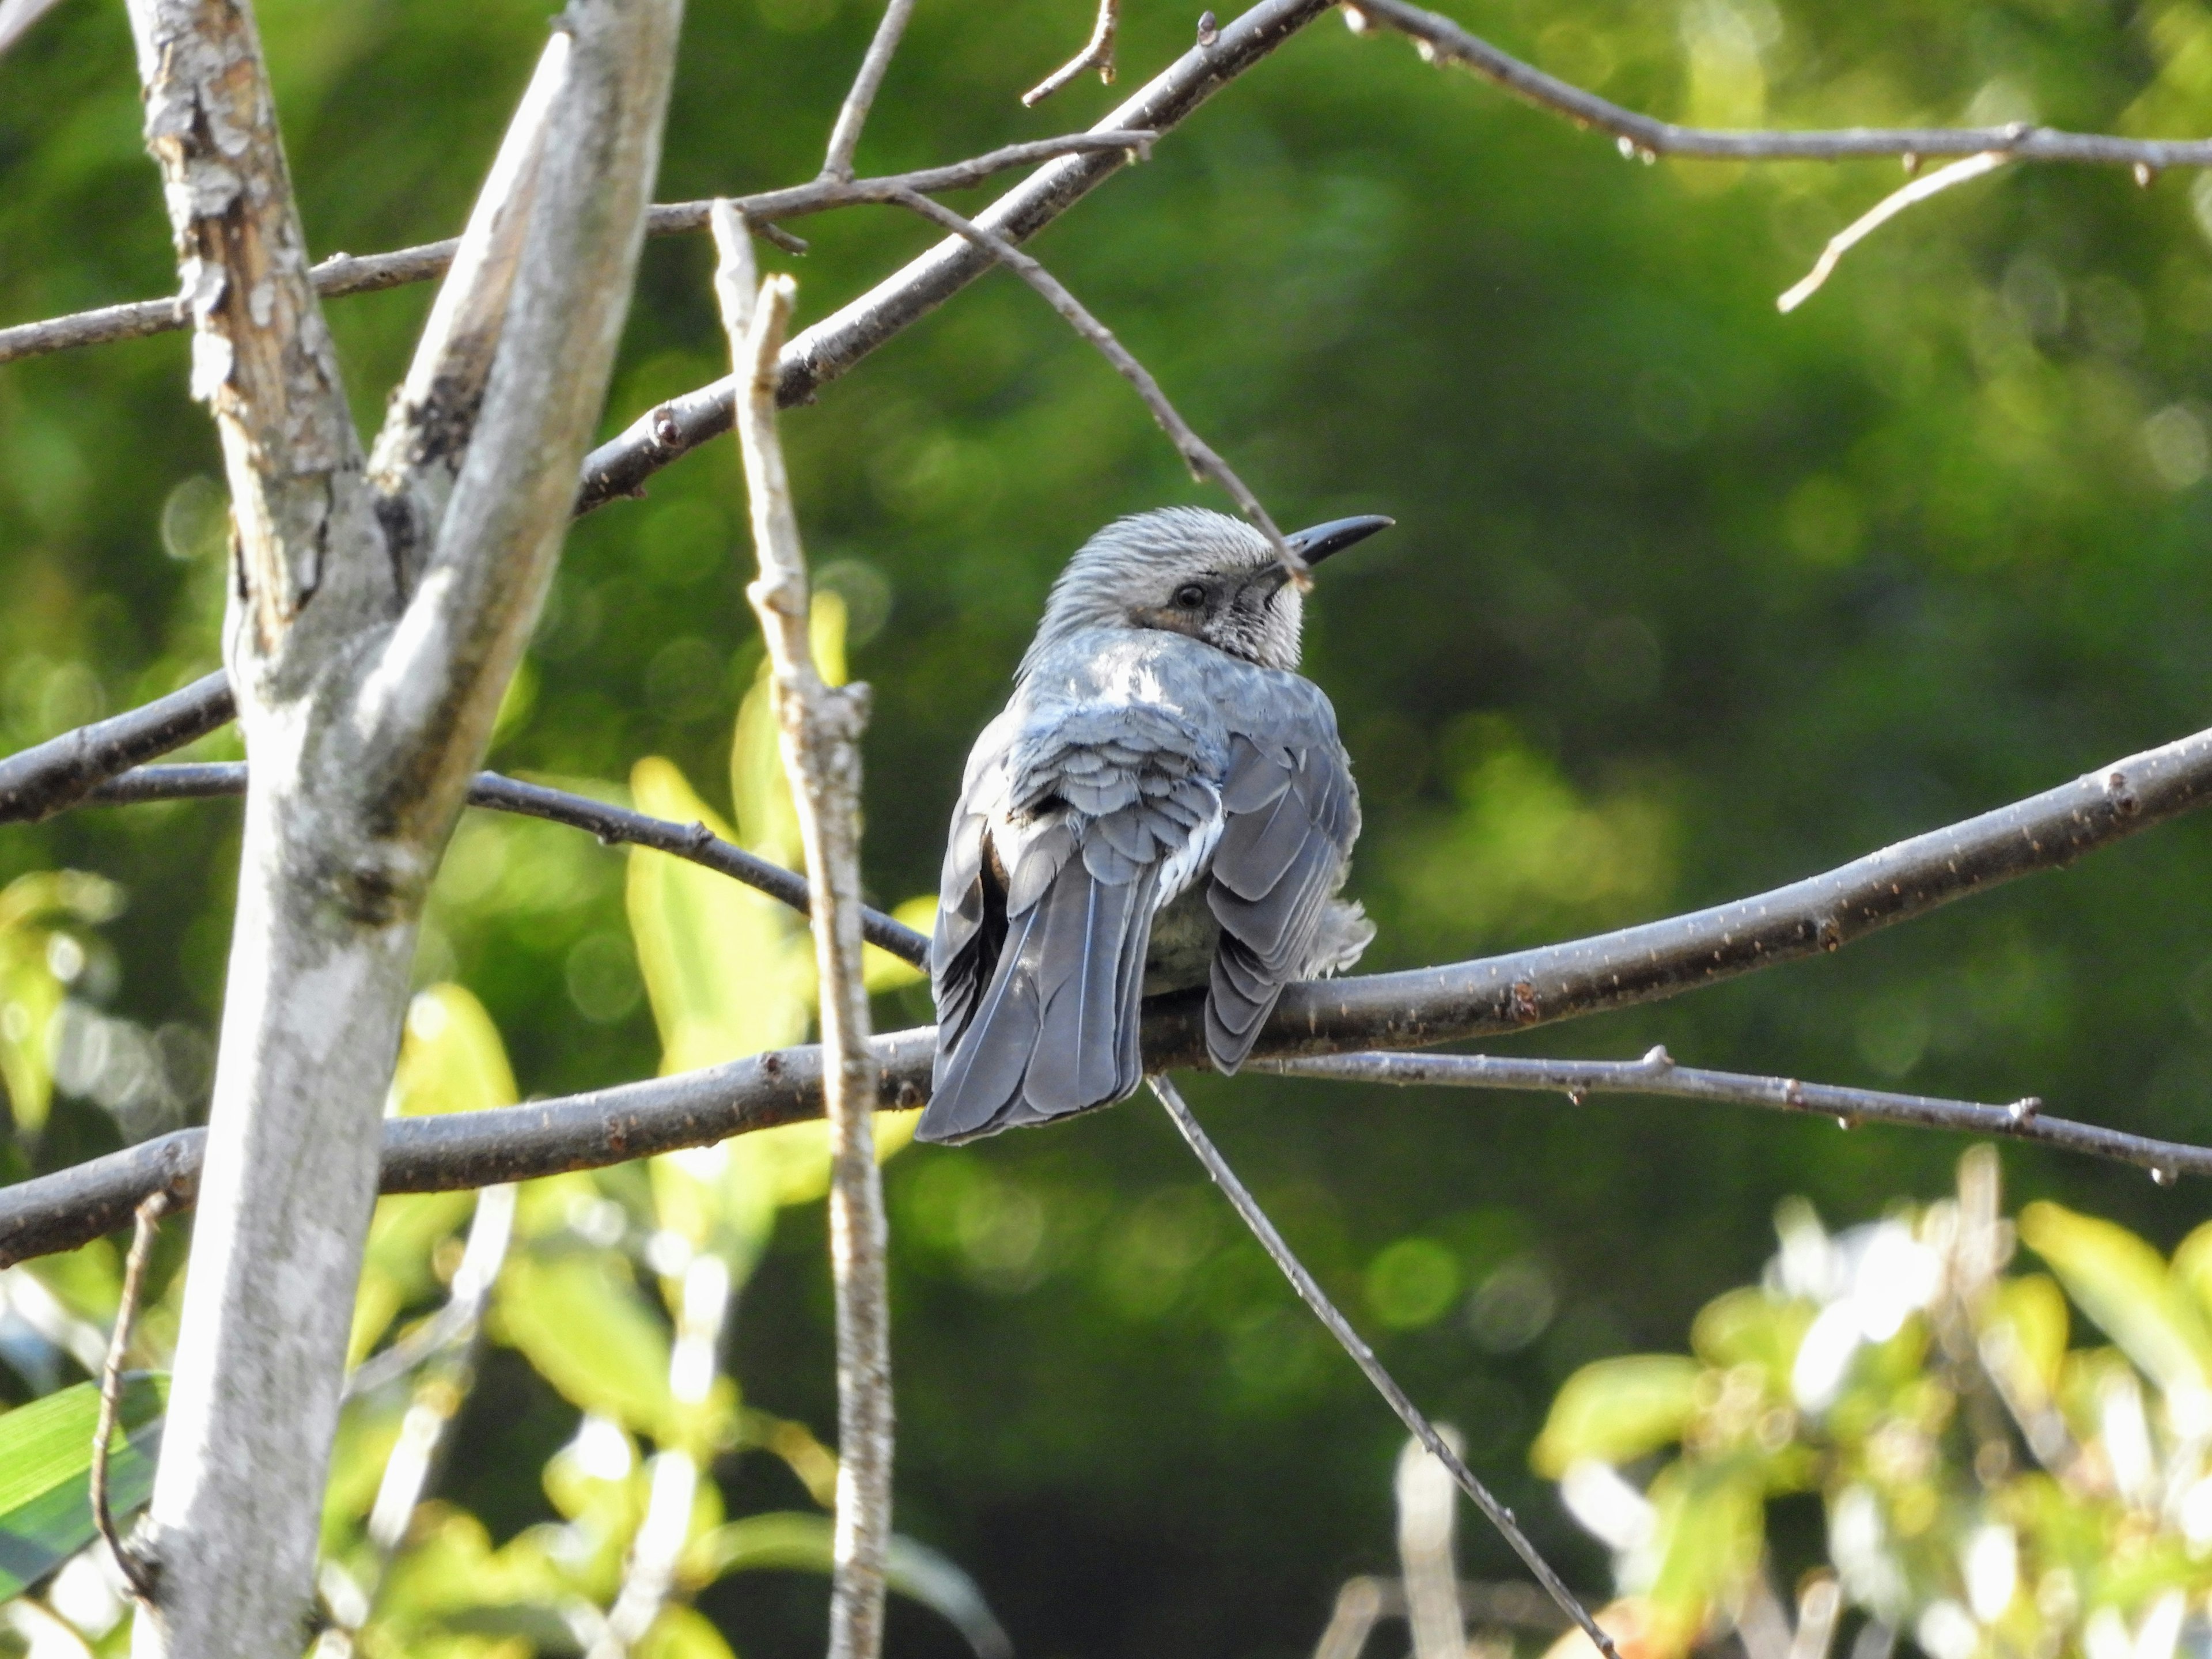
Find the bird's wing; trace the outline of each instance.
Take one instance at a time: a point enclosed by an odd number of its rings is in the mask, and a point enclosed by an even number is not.
[[[1000,781],[970,792],[956,819],[934,955],[940,1026],[933,1098],[917,1133],[924,1139],[954,1142],[1109,1103],[1132,1092],[1141,1080],[1138,1014],[1150,920],[1169,882],[1190,878],[1220,821],[1221,741],[1171,709],[1141,702],[1060,702],[1034,714],[988,771]]]
[[[1360,823],[1357,793],[1328,701],[1311,683],[1281,675],[1290,684],[1249,702],[1233,716],[1223,799],[1225,822],[1212,861],[1206,901],[1222,930],[1212,970],[1205,1016],[1208,1054],[1216,1068],[1232,1074],[1245,1060],[1285,984],[1308,977],[1324,965],[1324,912],[1345,878]]]
[[[990,981],[1006,932],[1003,887],[991,865],[988,825],[993,815],[1004,811],[1007,786],[1006,760],[1018,728],[1011,710],[996,718],[977,739],[966,768],[961,796],[954,809],[940,879],[939,900],[929,962],[943,1042],[957,1038],[971,1020],[981,993]]]

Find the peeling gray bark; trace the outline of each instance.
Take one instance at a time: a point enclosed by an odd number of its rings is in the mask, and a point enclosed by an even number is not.
[[[396,1055],[421,905],[549,579],[627,302],[665,109],[680,0],[576,0],[564,17],[472,221],[369,475],[316,298],[246,0],[132,0],[151,150],[161,164],[194,332],[192,389],[216,416],[234,504],[234,579],[225,644],[252,771],[220,1051],[165,1445],[146,1543],[161,1576],[155,1615],[138,1621],[133,1651],[191,1659],[295,1659],[305,1643],[322,1492],[361,1249],[378,1181],[382,1104]]]

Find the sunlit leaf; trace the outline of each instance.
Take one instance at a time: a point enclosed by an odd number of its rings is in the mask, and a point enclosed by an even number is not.
[[[1995,1289],[1985,1323],[1990,1334],[2001,1330],[2025,1376],[2011,1378],[2016,1388],[2024,1381],[2033,1386],[2031,1399],[2039,1403],[2050,1398],[2057,1387],[2060,1366],[2066,1351],[2069,1323],[2064,1296],[2057,1282],[2046,1275],[2034,1274],[2001,1280]]]
[[[19,1595],[91,1541],[95,1534],[88,1483],[99,1409],[98,1387],[85,1382],[0,1414],[0,1601]],[[119,1518],[143,1506],[150,1496],[167,1391],[167,1376],[136,1372],[125,1378],[117,1434],[110,1443],[109,1490],[111,1506]]]
[[[695,1541],[685,1552],[682,1570],[686,1582],[701,1587],[732,1572],[777,1569],[829,1573],[834,1565],[834,1523],[830,1516],[775,1511],[730,1522]],[[902,1535],[893,1535],[889,1548],[885,1580],[892,1590],[932,1608],[961,1632],[980,1659],[1002,1659],[1012,1653],[1012,1645],[973,1579],[943,1554]]]
[[[735,1654],[711,1622],[696,1609],[680,1603],[666,1607],[633,1650],[638,1659],[735,1659]]]
[[[803,1040],[810,1024],[813,969],[811,942],[796,913],[753,889],[665,854],[634,849],[630,855],[627,903],[640,966],[663,1043],[663,1074],[714,1065]],[[632,793],[639,810],[676,821],[703,823],[716,834],[735,839],[728,826],[695,793],[672,762],[648,757],[633,769]]]
[[[2114,1223],[2085,1216],[2045,1200],[2027,1206],[2019,1218],[2020,1237],[2049,1263],[2072,1298],[2144,1372],[2166,1391],[2185,1390],[2202,1398],[2212,1377],[2212,1333],[2194,1299],[2168,1272],[2166,1262],[2151,1245]]]
[[[1650,1551],[1657,1565],[1646,1589],[1650,1618],[1644,1650],[1650,1659],[1669,1659],[1689,1652],[1718,1607],[1733,1604],[1758,1564],[1765,1534],[1764,1482],[1755,1468],[1737,1462],[1717,1466],[1686,1463],[1671,1465],[1654,1480],[1650,1494],[1657,1512]]]
[[[619,1270],[618,1260],[599,1252],[544,1258],[523,1254],[510,1258],[501,1276],[494,1305],[495,1334],[522,1352],[538,1371],[573,1404],[644,1433],[664,1433],[674,1410],[668,1386],[670,1334],[641,1295]]]
[[[1704,1367],[1684,1355],[1638,1355],[1598,1360],[1575,1371],[1560,1390],[1530,1455],[1531,1466],[1548,1478],[1560,1478],[1571,1465],[1589,1459],[1620,1464],[1679,1440],[1695,1408],[1695,1387]]]
[[[392,1086],[395,1111],[401,1115],[442,1114],[513,1105],[519,1095],[502,1041],[488,1012],[476,997],[461,985],[441,982],[417,994],[410,1002]]]
[[[1717,1297],[1701,1310],[1692,1326],[1691,1346],[1709,1364],[1721,1370],[1747,1364],[1760,1365],[1766,1374],[1770,1389],[1778,1395],[1786,1395],[1800,1346],[1814,1315],[1803,1301],[1773,1297],[1757,1286],[1746,1286]]]

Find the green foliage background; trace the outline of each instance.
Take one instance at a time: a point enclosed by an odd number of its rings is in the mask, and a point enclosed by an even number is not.
[[[1771,306],[1832,232],[1897,182],[1895,165],[1638,167],[1595,137],[1324,19],[1046,235],[1037,250],[1122,336],[1287,523],[1382,510],[1401,526],[1327,571],[1314,607],[1308,668],[1337,701],[1369,811],[1354,888],[1382,924],[1373,967],[1464,957],[1736,896],[2026,793],[2206,723],[2211,204],[2191,179],[2048,169],[1972,183],[1883,232],[1793,318]],[[893,1163],[902,1528],[974,1573],[1024,1654],[1279,1654],[1308,1649],[1345,1574],[1388,1567],[1394,1425],[1241,1237],[1155,1113],[1137,1103],[1070,1126]],[[1954,1144],[1673,1105],[1386,1094],[1249,1079],[1192,1091],[1285,1230],[1579,1583],[1606,1570],[1525,1461],[1552,1391],[1590,1358],[1675,1345],[1694,1310],[1765,1257],[1776,1200],[1802,1192],[1838,1223],[1947,1188]],[[878,688],[868,748],[869,879],[884,902],[929,889],[964,746],[994,708],[1060,560],[1105,517],[1172,500],[1203,500],[1125,386],[1018,284],[990,278],[787,421],[810,550],[848,603],[853,672]],[[1629,1054],[2008,1099],[2185,1139],[2212,1134],[2212,825],[2190,822],[1826,960],[1524,1042],[1524,1048]],[[2192,0],[1927,4],[1459,1],[1456,15],[1548,68],[1660,115],[1793,125],[2014,119],[2186,137],[2212,125],[2212,13]],[[11,750],[213,667],[222,591],[216,450],[174,336],[0,368],[0,737]],[[666,755],[720,806],[732,721],[755,667],[734,449],[717,444],[580,526],[494,758],[502,768],[619,786],[642,756]],[[313,247],[367,252],[457,228],[544,31],[544,0],[267,0],[259,9]],[[84,813],[0,836],[0,878],[67,868],[107,877],[128,906],[62,896],[72,998],[137,1070],[81,1062],[17,1164],[52,1168],[170,1126],[200,1108],[228,932],[236,809],[214,803]],[[454,844],[422,968],[481,997],[529,1094],[650,1073],[660,1051],[624,926],[623,860],[570,831],[469,823]],[[0,64],[0,318],[13,321],[168,290],[174,276],[119,9],[71,0]],[[659,196],[669,200],[806,178],[874,15],[860,0],[694,0]],[[1015,97],[1083,39],[1085,3],[923,3],[860,151],[864,171],[923,165],[1095,118],[1113,95],[1089,82],[1027,112]],[[786,1210],[736,1324],[747,1398],[827,1434],[835,1419],[818,1207]],[[510,1351],[494,1349],[442,1486],[502,1539],[550,1514],[538,1473],[576,1415]],[[704,245],[648,251],[609,428],[721,371]],[[2008,1150],[2008,1188],[2118,1218],[2168,1249],[2204,1214],[2201,1188]],[[801,308],[820,316],[929,240],[887,209],[811,221]],[[752,1574],[701,1603],[747,1655],[802,1654],[819,1641],[819,1580]],[[357,412],[372,424],[429,300],[415,289],[331,307]],[[1127,0],[1124,88],[1188,43],[1185,10]],[[804,1506],[796,1480],[758,1459],[720,1470],[731,1514]],[[955,1652],[947,1631],[902,1607],[900,1652]],[[909,990],[878,1005],[884,1024],[927,1018]],[[1471,1539],[1469,1570],[1504,1575],[1503,1548]]]

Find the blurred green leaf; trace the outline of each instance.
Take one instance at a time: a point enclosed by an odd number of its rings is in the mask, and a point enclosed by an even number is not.
[[[736,1659],[733,1651],[708,1619],[694,1608],[680,1603],[666,1606],[634,1650],[639,1659]]]
[[[1600,1360],[1582,1367],[1561,1387],[1529,1457],[1532,1467],[1548,1478],[1559,1478],[1573,1464],[1589,1459],[1617,1465],[1679,1440],[1695,1408],[1697,1383],[1704,1368],[1693,1358],[1668,1355],[1638,1355]]]
[[[0,1414],[0,1601],[21,1594],[91,1540],[95,1534],[88,1483],[99,1409],[98,1385],[85,1382]],[[134,1373],[125,1377],[116,1435],[110,1443],[109,1502],[118,1520],[143,1506],[150,1496],[167,1393],[167,1377],[160,1374]]]
[[[479,1000],[462,985],[441,982],[417,994],[410,1002],[392,1086],[394,1109],[399,1115],[432,1115],[512,1106],[519,1097],[514,1076],[500,1033]]]
[[[683,1573],[687,1582],[701,1587],[732,1572],[788,1569],[828,1574],[834,1566],[834,1522],[829,1516],[799,1512],[771,1512],[727,1522],[693,1542],[685,1553]],[[894,1534],[890,1546],[885,1579],[892,1590],[933,1609],[961,1632],[980,1659],[1002,1659],[1012,1654],[1012,1645],[973,1579],[944,1555],[905,1536]]]
[[[537,1370],[573,1404],[643,1433],[665,1434],[675,1409],[667,1382],[670,1348],[669,1332],[620,1268],[619,1258],[597,1252],[544,1257],[520,1254],[509,1257],[494,1302],[495,1329],[500,1338],[521,1352]]]
[[[2205,1316],[2169,1271],[2155,1249],[2123,1227],[2044,1200],[2027,1206],[2019,1218],[2020,1238],[2050,1264],[2070,1296],[2136,1364],[2166,1391],[2187,1391],[2203,1400],[2212,1375],[2212,1330],[2208,1330]]]
[[[1704,1306],[1692,1322],[1690,1342],[1694,1352],[1710,1365],[1723,1370],[1743,1364],[1756,1364],[1765,1371],[1770,1390],[1786,1398],[1800,1344],[1813,1318],[1813,1310],[1802,1302],[1773,1297],[1758,1286],[1747,1286],[1723,1293]]]

